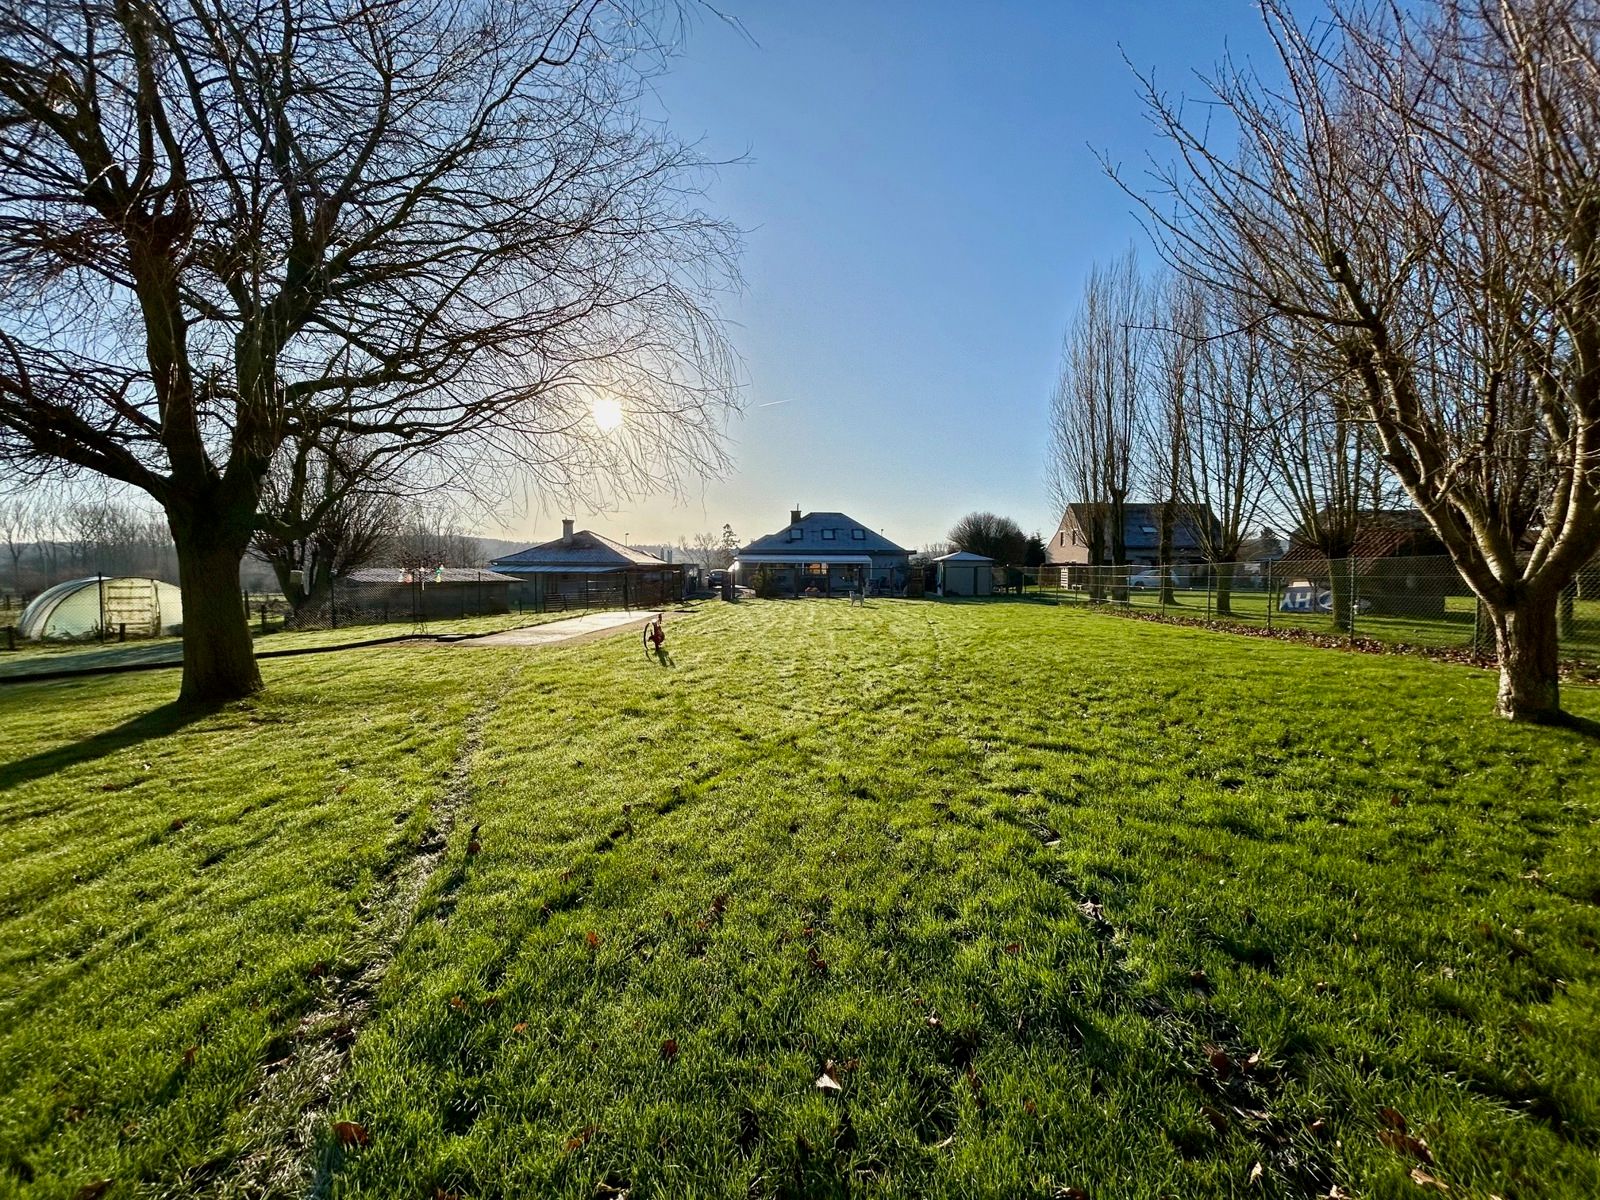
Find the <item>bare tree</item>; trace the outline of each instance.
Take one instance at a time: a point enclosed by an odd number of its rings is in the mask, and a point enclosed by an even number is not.
[[[948,536],[949,543],[956,549],[992,558],[999,565],[1023,566],[1029,554],[1029,538],[1014,519],[989,512],[971,512],[959,519],[950,530]]]
[[[1159,497],[1157,562],[1161,565],[1161,604],[1176,604],[1171,571],[1164,569],[1173,562],[1175,533],[1181,509],[1194,509],[1194,504],[1185,505],[1185,470],[1190,433],[1188,423],[1198,386],[1197,374],[1205,341],[1205,313],[1202,293],[1190,280],[1170,274],[1149,290],[1150,313],[1144,333],[1147,345],[1149,389],[1138,410],[1141,443],[1136,453],[1149,495]]]
[[[1263,12],[1287,85],[1278,86],[1229,61],[1213,74],[1204,118],[1145,83],[1148,111],[1177,152],[1177,165],[1161,170],[1146,207],[1165,255],[1183,271],[1278,314],[1323,366],[1325,415],[1369,427],[1389,468],[1431,524],[1493,624],[1500,663],[1499,713],[1511,719],[1553,719],[1559,712],[1556,609],[1559,594],[1600,545],[1600,238],[1594,233],[1600,142],[1600,14],[1588,0],[1439,0],[1425,7],[1339,5],[1326,26],[1302,28],[1282,0],[1266,0]]]
[[[1082,515],[1091,566],[1126,563],[1124,507],[1133,484],[1133,458],[1140,393],[1141,350],[1138,330],[1144,318],[1143,287],[1132,250],[1109,266],[1096,265],[1090,272],[1081,300],[1064,339],[1061,369],[1051,403],[1047,482],[1053,500],[1063,512],[1071,505]],[[1091,594],[1099,597],[1103,591],[1097,571],[1090,569]]]
[[[395,463],[499,495],[530,479],[546,490],[627,492],[721,466],[723,417],[733,401],[729,355],[709,303],[731,277],[735,236],[694,204],[704,163],[640,116],[636,100],[666,56],[651,35],[654,11],[631,0],[520,0],[464,6],[369,1],[0,0],[0,461],[21,472],[96,474],[150,494],[161,506],[176,545],[185,600],[183,697],[224,700],[261,686],[236,588],[241,559],[256,530],[263,483],[284,440],[358,439],[375,470]]]
[[[1347,564],[1364,529],[1384,516],[1393,505],[1395,487],[1384,466],[1375,436],[1362,419],[1349,380],[1332,380],[1297,357],[1292,347],[1268,344],[1263,362],[1269,394],[1267,451],[1272,467],[1269,481],[1280,508],[1295,520],[1294,540],[1319,552],[1328,565],[1333,622],[1337,629],[1352,629],[1353,597]]]
[[[1184,391],[1178,474],[1182,513],[1209,562],[1215,565],[1215,611],[1222,616],[1230,614],[1234,566],[1252,526],[1259,520],[1266,497],[1273,442],[1272,401],[1265,376],[1266,342],[1260,323],[1226,304],[1223,296],[1196,294],[1194,326],[1201,339],[1196,344],[1193,384]],[[1288,458],[1291,448],[1285,439],[1281,448]]]
[[[264,480],[261,505],[263,517],[250,545],[251,556],[271,566],[279,587],[294,615],[328,601],[335,577],[371,563],[391,547],[399,532],[399,504],[381,480],[361,474],[361,456],[345,453],[338,443],[326,452],[309,442],[286,443]]]

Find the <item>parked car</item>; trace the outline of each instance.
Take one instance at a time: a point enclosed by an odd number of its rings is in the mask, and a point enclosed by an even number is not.
[[[1137,590],[1159,590],[1164,586],[1163,573],[1157,570],[1145,570],[1132,575],[1128,578],[1127,585],[1131,588]],[[1181,586],[1171,575],[1166,575],[1165,580],[1165,585],[1174,588]]]

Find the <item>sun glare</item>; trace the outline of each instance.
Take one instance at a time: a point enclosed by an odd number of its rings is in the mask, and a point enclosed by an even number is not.
[[[610,396],[603,396],[595,399],[593,406],[593,418],[599,430],[608,433],[620,428],[624,420],[623,408],[620,400]]]

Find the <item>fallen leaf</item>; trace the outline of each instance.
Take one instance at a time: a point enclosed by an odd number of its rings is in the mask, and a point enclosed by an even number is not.
[[[1393,1108],[1385,1106],[1379,1109],[1379,1116],[1381,1124],[1386,1128],[1403,1133],[1407,1132],[1408,1126],[1407,1122],[1403,1115]]]
[[[585,941],[588,947],[592,950],[597,949],[600,944],[601,939],[597,932],[591,930],[585,933]]]
[[[1223,1049],[1208,1044],[1204,1050],[1212,1067],[1220,1078],[1227,1079],[1233,1071],[1233,1061]]]
[[[1088,1200],[1087,1193],[1081,1188],[1074,1186],[1064,1186],[1057,1189],[1053,1196],[1052,1200]]]
[[[1264,1170],[1262,1163],[1258,1161],[1253,1165],[1248,1177],[1247,1184],[1251,1185],[1255,1184],[1261,1180]]]
[[[529,1026],[528,1022],[518,1022],[513,1027],[512,1032],[515,1034],[520,1034],[525,1032],[528,1030]]]
[[[931,1028],[938,1028],[942,1026],[942,1021],[936,1012],[929,1013],[926,1019],[926,1024]]]
[[[1225,1114],[1211,1105],[1202,1106],[1202,1114],[1218,1134],[1225,1134],[1230,1124]]]
[[[1032,1100],[1024,1100],[1023,1107],[1025,1113],[1030,1116],[1036,1116],[1038,1111],[1037,1106]]]
[[[328,973],[328,964],[324,961],[319,961],[308,971],[308,979],[324,978]]]
[[[114,1180],[107,1178],[82,1185],[73,1195],[73,1200],[96,1200],[112,1187]]]
[[[1327,1130],[1326,1120],[1319,1118],[1310,1123],[1306,1128],[1313,1138],[1321,1139],[1326,1136]]]
[[[346,1148],[369,1145],[370,1140],[368,1131],[360,1124],[354,1122],[340,1121],[333,1124],[333,1131],[340,1144]]]
[[[1004,947],[1004,951],[1007,955],[1016,956],[1020,954],[1021,950],[1020,943],[1013,942],[1008,944]]]
[[[1431,1165],[1434,1159],[1426,1141],[1392,1129],[1379,1130],[1379,1139],[1380,1143],[1399,1152],[1407,1153]]]
[[[851,1057],[838,1064],[839,1071],[843,1073],[851,1073],[858,1069],[860,1062],[859,1058],[855,1057]]]
[[[475,856],[481,853],[481,843],[479,839],[473,837],[468,843],[466,850],[467,855],[471,856]]]
[[[1241,1070],[1246,1073],[1250,1073],[1260,1066],[1261,1060],[1261,1051],[1258,1049],[1250,1054],[1247,1058],[1241,1065]]]
[[[1443,1193],[1447,1193],[1451,1190],[1445,1183],[1420,1168],[1412,1168],[1410,1172],[1411,1179],[1421,1187],[1431,1188]]]
[[[807,961],[811,967],[817,974],[826,976],[829,970],[828,963],[819,955],[814,947],[808,947],[806,954]]]
[[[677,1042],[673,1038],[668,1038],[662,1042],[660,1049],[660,1054],[663,1060],[670,1061],[677,1056],[679,1049]]]
[[[1204,970],[1197,969],[1190,972],[1189,979],[1191,986],[1201,990],[1209,990],[1210,984],[1209,978]]]
[[[182,830],[186,824],[186,818],[174,818],[168,826],[169,832],[176,832]]]
[[[832,1073],[834,1066],[832,1060],[828,1060],[823,1070],[814,1083],[816,1089],[825,1091],[838,1092],[842,1091],[842,1086],[837,1080]]]
[[[948,1148],[954,1144],[956,1140],[956,1136],[952,1134],[937,1144],[933,1147],[935,1150]]]
[[[183,1065],[186,1067],[192,1067],[195,1063],[198,1047],[194,1046],[190,1046],[184,1052],[182,1058]]]
[[[463,1011],[468,1007],[467,1002],[459,995],[453,995],[448,1002],[450,1007],[458,1011]]]
[[[567,1141],[564,1147],[568,1153],[582,1148],[599,1132],[598,1126],[592,1124],[585,1127]]]

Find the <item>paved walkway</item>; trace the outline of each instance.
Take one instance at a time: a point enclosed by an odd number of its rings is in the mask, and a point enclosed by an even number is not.
[[[640,630],[656,614],[643,610],[630,611],[603,611],[547,623],[541,625],[461,640],[453,644],[468,648],[492,648],[514,646],[537,646],[560,642],[590,634],[611,631],[624,626],[633,626]]]

